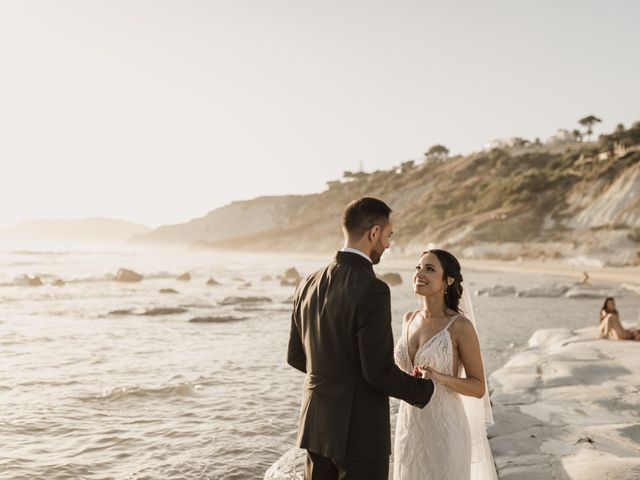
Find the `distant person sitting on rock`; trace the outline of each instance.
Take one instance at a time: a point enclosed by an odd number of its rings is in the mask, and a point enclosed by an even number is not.
[[[583,276],[580,283],[581,284],[585,285],[589,283],[589,277],[588,272],[584,271],[583,274]]]
[[[631,329],[626,329],[622,326],[617,309],[616,308],[614,297],[607,297],[600,312],[600,317],[599,334],[601,338],[611,338],[635,340],[640,340],[640,331]]]

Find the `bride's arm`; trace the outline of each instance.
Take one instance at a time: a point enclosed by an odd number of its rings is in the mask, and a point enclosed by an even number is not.
[[[423,377],[433,379],[436,383],[441,384],[462,395],[482,398],[485,393],[485,379],[483,366],[478,338],[473,324],[467,318],[461,317],[456,320],[456,334],[459,354],[466,373],[466,378],[461,378],[441,373],[429,368],[424,369]]]

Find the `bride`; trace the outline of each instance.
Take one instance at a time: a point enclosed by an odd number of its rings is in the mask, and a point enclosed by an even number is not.
[[[452,254],[443,250],[432,249],[422,254],[413,277],[414,292],[422,297],[422,308],[405,313],[402,334],[395,347],[395,361],[400,368],[407,373],[432,379],[436,385],[436,391],[429,404],[423,409],[417,409],[404,402],[400,402],[395,435],[393,480],[422,480],[435,479],[462,480],[492,480],[497,478],[486,434],[485,421],[492,423],[483,365],[469,297],[465,297],[468,311],[464,316],[459,306],[463,291],[460,264]]]

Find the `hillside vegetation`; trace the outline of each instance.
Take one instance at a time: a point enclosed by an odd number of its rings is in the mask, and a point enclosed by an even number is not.
[[[469,256],[512,258],[516,256],[551,257],[578,255],[601,258],[603,262],[629,264],[638,262],[638,243],[640,239],[640,152],[629,147],[640,145],[640,121],[627,130],[620,126],[611,135],[602,135],[598,142],[510,149],[495,149],[466,156],[432,158],[423,162],[406,162],[396,168],[368,173],[345,172],[343,180],[330,182],[325,193],[303,196],[263,197],[244,202],[235,202],[187,224],[164,227],[158,231],[137,237],[137,241],[162,242],[169,228],[172,242],[212,248],[319,252],[332,251],[341,244],[340,213],[348,201],[359,196],[374,196],[385,200],[394,210],[395,227],[394,248],[411,254],[433,243]]]

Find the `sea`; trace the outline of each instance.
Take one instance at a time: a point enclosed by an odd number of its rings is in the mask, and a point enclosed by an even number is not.
[[[249,254],[208,251],[157,250],[126,248],[1,249],[0,257],[0,479],[138,479],[261,479],[268,468],[294,444],[304,375],[285,364],[293,287],[281,284],[281,278],[290,267],[305,276],[331,261],[331,255],[317,256]],[[475,292],[495,285],[512,286],[519,290],[580,280],[528,274],[466,270],[463,263],[464,286],[470,291],[487,375],[501,367],[513,354],[525,348],[532,333],[539,328],[580,328],[598,325],[598,310],[605,298],[544,298],[475,296]],[[415,259],[394,256],[392,251],[376,268],[378,273],[395,272],[402,274],[403,284],[391,287],[394,335],[398,338],[403,313],[419,305],[410,285]],[[640,296],[615,284],[601,284],[597,288],[616,297],[622,319],[636,322],[640,311]],[[124,267],[144,276],[141,282],[127,283],[115,281],[116,272]],[[25,276],[38,276],[43,285],[29,286]],[[392,410],[396,412],[398,401],[392,398]],[[177,280],[185,272],[190,280]],[[161,293],[161,289],[172,289],[176,293]]]

